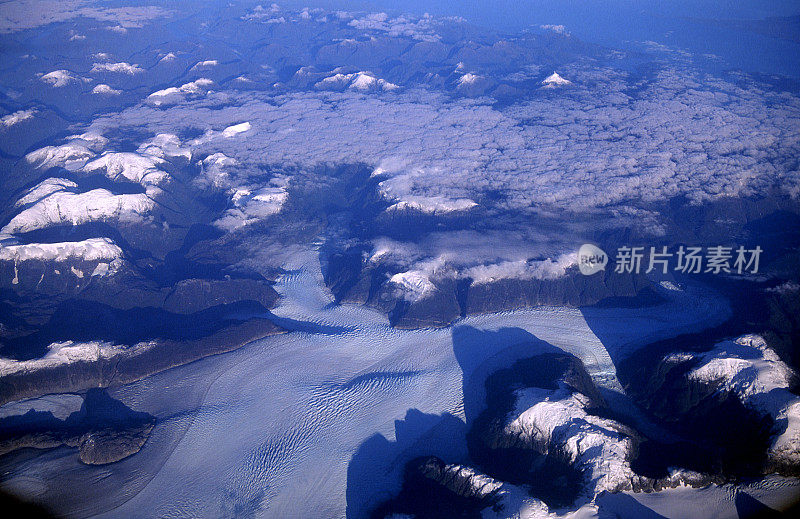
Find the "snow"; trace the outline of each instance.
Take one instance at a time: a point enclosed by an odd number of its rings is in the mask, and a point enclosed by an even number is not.
[[[800,291],[800,283],[792,281],[786,281],[780,285],[770,288],[766,289],[768,292],[781,294],[785,294],[793,292]]]
[[[86,142],[75,141],[58,146],[48,146],[34,151],[26,155],[26,160],[36,167],[45,170],[54,167],[63,167],[69,170],[75,170],[81,167],[91,158],[96,154],[89,148]]]
[[[112,180],[119,180],[120,178],[143,185],[158,185],[168,180],[170,175],[158,168],[164,165],[164,161],[156,157],[127,152],[106,152],[101,156],[85,165],[82,169],[87,173],[95,173],[102,172]]]
[[[25,205],[37,202],[55,192],[73,189],[77,188],[77,184],[69,179],[51,177],[46,179],[27,191],[27,193],[17,200],[14,207],[19,208]]]
[[[126,194],[116,195],[105,189],[95,189],[84,193],[75,193],[63,190],[56,191],[15,215],[7,225],[0,232],[4,234],[17,234],[64,224],[78,225],[89,222],[115,218],[120,221],[141,221],[156,205],[147,194]]]
[[[34,489],[80,515],[129,516],[221,517],[231,510],[256,502],[263,517],[344,517],[348,492],[371,503],[388,497],[385,491],[375,494],[352,479],[351,460],[370,438],[384,439],[387,451],[364,452],[374,488],[398,489],[404,460],[429,453],[434,442],[446,451],[432,453],[446,459],[448,449],[459,445],[449,430],[437,431],[436,426],[401,427],[411,408],[434,418],[446,413],[464,422],[464,391],[482,391],[482,384],[466,383],[478,374],[509,366],[509,362],[551,350],[530,342],[532,336],[583,359],[593,380],[607,388],[618,387],[610,353],[629,352],[647,342],[715,324],[727,315],[727,307],[714,295],[689,285],[683,292],[672,292],[664,305],[635,309],[595,309],[587,318],[580,309],[544,308],[465,318],[452,328],[403,331],[390,327],[384,315],[360,306],[336,305],[325,288],[316,250],[287,251],[286,273],[275,286],[283,298],[273,315],[306,323],[308,329],[262,339],[237,350],[165,372],[112,391],[112,395],[138,410],[153,414],[159,420],[142,452],[118,464],[111,473],[79,464],[72,458],[46,453],[33,463],[4,466],[3,489]],[[522,511],[521,517],[541,517],[545,510],[539,501],[512,495],[507,501]],[[588,503],[575,516],[591,517],[595,509]],[[75,497],[68,490],[79,485],[87,494]],[[83,506],[88,498],[94,504],[90,514]],[[724,502],[726,493],[721,491],[712,495]],[[439,433],[442,442],[428,441]],[[469,402],[481,399],[470,393]]]
[[[564,25],[546,24],[540,26],[540,28],[547,31],[550,31],[557,34],[565,36],[569,36],[569,33]]]
[[[125,348],[108,342],[100,341],[94,341],[82,343],[70,341],[52,343],[48,348],[47,354],[43,357],[35,360],[17,361],[12,359],[0,358],[0,376],[5,376],[21,372],[34,371],[77,362],[90,362],[110,358],[123,352]]]
[[[117,95],[121,94],[121,90],[115,89],[106,84],[98,84],[92,89],[92,93],[96,94],[105,95]]]
[[[26,110],[20,110],[10,114],[3,116],[0,120],[0,127],[10,127],[32,118],[37,111],[34,109],[30,109]]]
[[[626,493],[615,496],[611,494],[599,497],[597,502],[611,509],[620,508],[624,511],[624,504],[618,500],[618,496],[624,496],[639,503],[661,516],[671,518],[728,519],[740,517],[736,499],[739,494],[745,494],[776,510],[783,509],[796,503],[800,490],[800,480],[775,476],[768,476],[753,482],[742,482],[736,485],[730,484],[719,486],[713,485],[703,488],[680,487],[651,493]],[[634,509],[621,517],[643,517],[642,509]]]
[[[367,91],[377,89],[385,91],[396,90],[399,86],[382,79],[375,78],[373,75],[359,71],[356,75],[349,87],[349,88],[361,91]]]
[[[405,290],[404,297],[407,301],[415,302],[429,296],[436,291],[436,288],[425,273],[418,271],[409,271],[395,274],[390,278],[390,282],[401,286]]]
[[[110,261],[123,257],[122,251],[112,240],[105,238],[92,238],[83,241],[73,242],[47,243],[38,243],[0,247],[0,261],[9,261],[22,262],[30,260],[51,261],[61,262],[70,259],[80,259],[86,261]]]
[[[398,89],[399,86],[383,79],[375,77],[372,73],[362,71],[348,74],[340,73],[325,78],[315,84],[315,88],[324,90],[331,89],[341,89],[346,88],[363,92],[376,91],[390,91]]]
[[[39,78],[44,82],[47,83],[54,87],[59,88],[64,87],[73,82],[78,82],[80,78],[78,78],[68,71],[63,69],[50,72],[43,75]]]
[[[204,60],[206,61],[201,61],[196,63],[193,68],[194,69],[207,68],[213,67],[218,65],[218,61],[216,60]]]
[[[212,80],[205,78],[200,79],[184,84],[179,87],[171,87],[154,92],[146,98],[146,102],[156,107],[176,104],[182,101],[189,95],[198,95],[205,94],[213,84]]]
[[[119,62],[117,63],[94,63],[90,72],[106,72],[121,73],[131,75],[143,72],[145,71],[137,65],[133,65],[126,62]]]
[[[437,213],[441,214],[467,210],[477,206],[477,203],[470,199],[466,198],[460,198],[456,199],[437,196],[424,196],[404,195],[401,200],[387,208],[387,211],[394,211],[399,210],[412,209],[431,214]]]
[[[800,397],[790,391],[793,380],[797,379],[797,374],[779,358],[760,335],[746,335],[731,341],[724,341],[699,357],[699,365],[688,373],[688,379],[710,384],[716,384],[719,391],[729,392],[737,395],[743,404],[771,417],[784,428],[774,437],[770,452],[771,456],[780,459],[790,458],[793,463],[800,463]]]
[[[60,394],[56,395],[48,395],[43,397],[15,402],[0,407],[0,419],[12,416],[24,414],[31,409],[41,412],[51,412],[56,419],[64,420],[72,413],[80,410],[84,400],[80,395],[70,394]]]
[[[561,77],[558,73],[555,72],[549,76],[542,81],[542,84],[547,88],[554,88],[560,86],[565,86],[571,84],[571,81],[565,79]]]
[[[659,285],[663,288],[667,290],[676,291],[681,291],[682,289],[679,284],[676,283],[672,281],[667,280],[659,281]]]
[[[467,73],[462,75],[458,82],[459,86],[464,85],[471,85],[477,82],[481,77],[473,73]]]
[[[511,421],[505,426],[505,432],[523,438],[530,444],[543,445],[543,453],[560,447],[573,466],[584,474],[588,481],[588,490],[593,495],[606,491],[616,491],[624,488],[635,475],[629,463],[635,448],[634,442],[630,437],[619,433],[625,428],[616,421],[591,415],[584,410],[591,404],[583,394],[571,392],[563,387],[554,391],[538,388],[528,388],[517,391],[517,400]]]

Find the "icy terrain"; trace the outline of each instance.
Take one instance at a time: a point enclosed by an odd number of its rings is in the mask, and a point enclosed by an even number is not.
[[[698,289],[668,292],[669,302],[660,306],[637,309],[594,309],[592,319],[616,330],[603,345],[577,309],[540,309],[466,318],[452,328],[414,331],[392,329],[383,315],[359,306],[335,306],[324,287],[315,250],[297,253],[277,287],[284,297],[275,314],[293,333],[260,340],[236,351],[173,369],[112,392],[112,396],[132,407],[155,415],[159,421],[142,452],[109,468],[79,466],[75,454],[58,449],[27,460],[22,456],[3,461],[1,469],[9,472],[3,488],[61,504],[63,511],[78,516],[126,517],[243,516],[249,511],[265,517],[343,517],[346,510],[358,517],[352,502],[376,503],[398,488],[403,461],[426,452],[459,457],[460,442],[452,440],[459,434],[443,416],[465,420],[464,390],[481,391],[467,381],[513,360],[558,347],[581,358],[597,384],[612,392],[619,388],[611,358],[644,342],[723,320],[729,309],[719,299]],[[357,452],[362,466],[383,467],[370,476],[371,483],[348,487],[348,481],[359,481],[354,456]],[[733,511],[730,489],[708,490],[725,510]],[[54,408],[53,397],[25,402],[23,407]],[[75,496],[67,489],[89,482],[88,495]],[[382,441],[389,449],[363,449],[365,443]],[[654,504],[659,506],[672,495],[683,501],[685,494],[671,491]],[[780,485],[797,484],[779,479]]]

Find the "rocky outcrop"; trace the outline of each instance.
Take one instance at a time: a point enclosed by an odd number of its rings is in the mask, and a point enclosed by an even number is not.
[[[266,318],[253,318],[246,321],[228,326],[207,336],[192,340],[153,340],[124,347],[116,347],[110,344],[95,345],[90,355],[62,356],[52,362],[47,358],[20,362],[4,361],[0,378],[0,404],[25,398],[30,398],[52,393],[74,392],[96,387],[111,387],[126,384],[164,370],[198,360],[207,356],[231,351],[260,338],[286,332]]]
[[[749,452],[725,453],[724,437],[716,445],[704,434],[673,435],[669,443],[652,438],[638,430],[604,400],[580,360],[566,353],[543,354],[519,361],[490,375],[485,381],[487,408],[474,420],[466,439],[474,466],[448,463],[434,457],[415,459],[407,465],[402,493],[378,510],[377,517],[388,517],[390,512],[431,515],[436,500],[456,500],[463,509],[487,517],[546,516],[552,508],[565,509],[587,503],[603,492],[652,492],[680,486],[702,487],[712,484],[722,484],[742,476],[755,476],[775,470],[790,475],[797,469],[800,397],[784,391],[794,375],[758,336],[746,336],[704,354],[673,354],[653,374],[655,382],[649,389],[659,390],[659,383],[674,381],[673,366],[683,363],[686,395],[676,394],[676,403],[661,410],[683,409],[684,419],[695,411],[713,433],[725,436],[712,421],[722,416],[711,412],[707,400],[720,401],[711,395],[721,392],[732,394],[750,408],[784,424],[774,429],[771,444],[756,443],[747,447],[766,456],[767,463],[754,467],[746,462],[752,458]],[[752,440],[746,421],[736,428],[748,442]],[[724,408],[729,420],[743,420],[734,408]],[[662,412],[666,429],[674,430],[667,418],[676,419],[675,415]],[[746,463],[731,464],[726,456],[741,456]],[[670,392],[680,388],[672,382]]]
[[[138,452],[146,442],[155,423],[155,418],[146,413],[135,412],[120,402],[112,399],[103,390],[93,389],[88,391],[81,409],[70,415],[64,420],[58,420],[49,412],[38,412],[32,409],[24,415],[8,417],[0,420],[0,456],[23,448],[48,449],[63,446],[77,448],[81,462],[92,465],[99,465],[111,463],[121,460]]]
[[[719,342],[706,351],[680,351],[667,354],[652,364],[642,363],[642,375],[633,380],[645,382],[631,385],[628,389],[645,409],[672,431],[706,446],[708,470],[723,477],[778,472],[788,476],[800,473],[800,398],[794,391],[797,375],[759,335],[745,335],[732,340]]]
[[[479,282],[452,271],[417,281],[428,286],[419,288],[417,295],[411,297],[395,283],[389,273],[393,272],[390,266],[365,262],[359,252],[339,253],[329,260],[326,272],[326,282],[339,302],[365,304],[388,314],[391,323],[397,328],[445,327],[463,316],[545,306],[590,306],[609,299],[631,299],[644,296],[643,302],[649,303],[659,298],[651,287],[651,282],[643,275],[620,275],[611,270],[590,276],[581,275],[576,267],[567,268],[564,276],[541,279],[503,278]]]

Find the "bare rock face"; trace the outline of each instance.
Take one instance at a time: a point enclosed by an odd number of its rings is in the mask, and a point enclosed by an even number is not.
[[[84,463],[90,465],[99,465],[113,463],[138,452],[146,442],[155,423],[145,423],[138,426],[131,426],[121,430],[112,430],[108,429],[89,432],[79,438],[79,459]]]
[[[24,448],[48,449],[64,446],[77,448],[81,462],[91,465],[109,464],[126,458],[136,453],[144,446],[155,424],[155,418],[148,414],[134,411],[118,401],[112,400],[104,390],[94,389],[87,392],[84,402],[80,410],[73,413],[64,420],[58,420],[50,412],[39,412],[32,410],[23,415],[10,417],[0,420],[0,455]]]
[[[648,391],[655,391],[654,401],[674,394],[674,402],[650,407],[670,440],[653,439],[625,420],[605,401],[580,360],[566,353],[550,353],[516,361],[512,366],[495,372],[485,380],[487,408],[475,418],[466,439],[473,466],[447,462],[435,457],[419,458],[407,464],[402,493],[379,509],[378,517],[388,517],[391,513],[434,514],[437,501],[453,502],[463,511],[489,517],[516,517],[532,511],[545,517],[552,508],[576,507],[604,492],[652,492],[682,486],[701,487],[776,471],[787,475],[796,474],[800,455],[797,412],[800,398],[790,391],[795,375],[760,336],[751,335],[724,342],[703,353],[672,353],[651,369]],[[710,420],[726,417],[741,421],[736,429],[751,444],[729,443],[717,424],[709,424]],[[673,427],[703,417],[708,430],[719,438]],[[733,451],[737,446],[747,450]]]
[[[109,342],[92,341],[85,343],[66,341],[57,344],[57,348],[50,347],[51,357],[26,361],[7,361],[2,365],[3,372],[0,382],[0,399],[2,403],[54,393],[76,392],[99,387],[112,387],[132,382],[141,378],[212,355],[231,351],[257,339],[286,332],[267,318],[254,317],[243,321],[221,321],[221,326],[205,335],[190,337],[163,338],[138,341],[130,345],[121,345]],[[77,355],[58,355],[61,350],[75,350]]]
[[[800,398],[794,391],[798,375],[776,353],[761,335],[746,335],[720,342],[705,351],[673,352],[665,355],[652,365],[642,365],[644,385],[632,385],[629,389],[643,407],[668,428],[683,436],[697,438],[699,443],[707,446],[709,470],[722,476],[753,475],[776,472],[786,475],[794,475],[800,473]],[[734,429],[738,434],[729,434]]]
[[[395,327],[408,329],[447,326],[462,316],[497,312],[541,306],[590,306],[609,299],[622,299],[640,296],[658,298],[644,275],[616,274],[611,270],[590,276],[581,275],[576,267],[568,267],[563,276],[541,279],[498,279],[477,281],[449,269],[434,277],[411,273],[393,274],[397,268],[389,265],[371,263],[363,258],[363,251],[359,249],[338,253],[329,258],[325,274],[326,282],[339,302],[365,304],[386,313]]]
[[[548,496],[549,504],[562,505],[572,503],[582,491],[593,495],[602,491],[631,490],[636,476],[629,463],[636,457],[641,439],[637,432],[616,420],[600,416],[594,411],[607,406],[579,359],[567,354],[554,354],[541,355],[519,361],[509,368],[493,373],[486,382],[488,408],[476,419],[470,435],[470,453],[491,474],[514,483],[531,485],[535,493]]]

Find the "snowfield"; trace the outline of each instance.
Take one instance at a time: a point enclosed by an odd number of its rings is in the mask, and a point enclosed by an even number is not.
[[[108,517],[219,517],[252,513],[259,517],[363,517],[368,509],[398,491],[404,463],[413,457],[432,454],[445,458],[463,457],[464,420],[481,410],[465,409],[464,402],[481,401],[482,386],[469,382],[519,359],[558,348],[581,358],[597,385],[611,392],[620,391],[612,358],[654,339],[723,320],[730,310],[717,296],[695,288],[664,291],[670,301],[660,306],[635,309],[594,309],[590,318],[607,342],[601,342],[580,310],[545,308],[465,318],[447,329],[401,330],[391,328],[383,315],[359,306],[335,306],[324,287],[316,251],[304,250],[285,265],[288,272],[276,286],[284,298],[274,313],[293,333],[262,339],[235,351],[166,371],[110,393],[134,409],[154,414],[159,420],[143,451],[108,468],[80,465],[75,454],[57,448],[31,460],[7,459],[0,462],[0,470],[7,472],[2,488],[56,503],[69,515]],[[621,504],[613,500],[629,494],[603,495],[582,507],[573,517],[597,517],[599,505],[620,508],[635,500],[664,513],[674,502],[713,502],[720,517],[735,517],[735,492],[726,487],[697,490],[680,488],[653,496],[634,494]],[[756,484],[772,502],[800,489],[796,480],[775,477]],[[547,508],[519,501],[525,517],[541,517]],[[569,401],[554,401],[530,408],[537,413],[549,405],[569,409]],[[33,407],[52,408],[52,397],[27,402]],[[679,517],[706,517],[707,508],[697,507],[697,512]],[[87,488],[80,496],[68,489]]]

